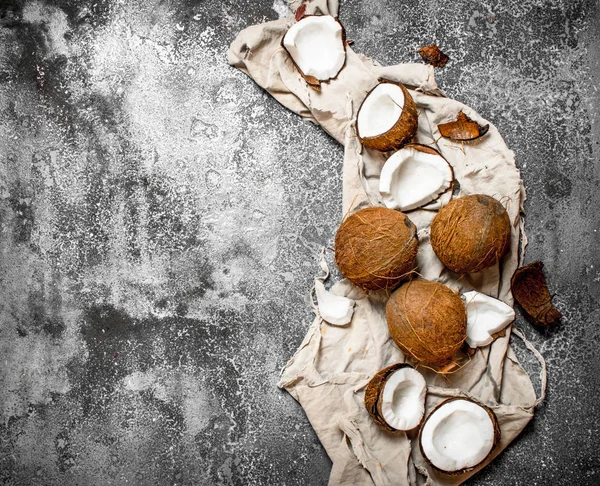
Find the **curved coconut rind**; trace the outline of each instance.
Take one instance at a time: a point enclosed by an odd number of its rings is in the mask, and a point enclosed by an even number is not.
[[[449,476],[457,476],[472,471],[476,469],[488,461],[499,443],[501,436],[501,430],[496,416],[492,409],[474,399],[463,397],[452,397],[445,400],[436,406],[422,423],[419,433],[418,439],[419,447],[422,456],[428,465],[435,470]],[[463,400],[472,402],[484,409],[490,417],[493,427],[494,433],[492,446],[486,457],[477,464],[473,466],[455,471],[447,471],[439,468],[432,464],[424,452],[422,444],[422,434],[425,424],[433,415],[436,411],[444,405],[455,400]]]
[[[380,83],[368,92],[360,106],[357,115],[357,121],[360,114],[364,102],[379,84],[392,84],[400,87],[404,96],[404,103],[401,115],[394,125],[386,132],[376,136],[362,138],[358,129],[358,121],[355,125],[358,138],[361,143],[367,148],[383,152],[400,149],[404,145],[410,141],[415,135],[418,127],[418,116],[415,103],[411,95],[403,84],[385,80],[380,80]]]
[[[389,191],[392,183],[388,184],[389,190],[386,188],[382,189],[382,185],[381,181],[385,178],[387,160],[383,167],[380,176],[380,191],[384,203],[391,209],[397,209],[404,212],[408,212],[424,208],[432,204],[449,191],[453,191],[454,181],[454,172],[453,168],[441,154],[440,152],[428,146],[417,143],[408,143],[392,155],[398,154],[400,151],[412,148],[417,151],[428,154],[438,156],[447,164],[450,174],[449,183],[444,189],[439,192],[432,194],[432,198],[418,206],[402,207],[396,202]],[[394,174],[389,174],[390,179]]]
[[[341,38],[344,54],[344,62],[335,75],[327,79],[320,80],[313,76],[307,75],[305,74],[295,61],[293,57],[285,45],[284,41],[287,34],[287,31],[281,39],[280,45],[285,51],[296,69],[309,86],[319,91],[321,83],[328,83],[337,78],[346,65],[347,57],[347,52],[346,45],[347,47],[346,33],[345,29],[337,17],[331,17],[341,26]],[[318,16],[316,15],[304,15],[299,19],[297,19],[297,23],[308,18]]]
[[[355,301],[347,297],[336,295],[326,289],[322,281],[317,279],[315,282],[315,292],[319,314],[322,319],[330,324],[335,325],[342,326],[351,322],[354,311]]]
[[[548,289],[546,280],[543,271],[543,264],[540,260],[532,263],[516,270],[511,279],[511,290],[515,299],[525,312],[526,316],[535,324],[539,326],[547,326],[557,322],[563,316],[553,305],[551,301],[552,297]]]
[[[365,388],[364,403],[367,411],[375,423],[382,428],[390,432],[397,432],[398,430],[388,425],[381,415],[380,404],[381,395],[386,381],[394,372],[402,368],[413,368],[410,364],[404,363],[396,363],[377,372],[370,380]]]
[[[437,125],[441,136],[455,142],[472,142],[484,136],[489,130],[489,124],[483,126],[474,121],[461,111],[460,111],[455,121],[453,121]]]
[[[437,67],[443,68],[450,58],[440,50],[436,43],[431,44],[433,45],[424,46],[417,51],[425,63]]]
[[[491,344],[506,327],[515,320],[516,316],[513,308],[500,300],[480,292],[474,291],[470,291],[463,294],[467,316],[467,333],[466,344],[471,348],[483,347]]]
[[[432,221],[430,229],[430,240],[433,251],[445,267],[458,274],[476,273],[494,265],[499,261],[509,248],[511,233],[511,225],[509,216],[502,204],[492,197],[481,194],[474,194],[455,199],[439,210]],[[492,243],[493,247],[485,245],[481,227],[473,217],[482,217],[486,224],[488,240]],[[497,228],[491,227],[491,217],[496,218]],[[455,241],[462,237],[463,241]]]

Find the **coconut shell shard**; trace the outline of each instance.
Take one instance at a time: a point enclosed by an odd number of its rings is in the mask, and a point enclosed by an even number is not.
[[[479,292],[475,291],[471,291],[463,294],[467,316],[467,335],[466,342],[470,348],[475,348],[489,345],[509,324],[515,320],[515,313],[512,307],[501,301]]]
[[[511,289],[514,297],[534,324],[544,327],[557,322],[563,316],[552,304],[552,300],[543,271],[543,262],[537,261],[516,270],[511,279]]]
[[[458,115],[456,120],[454,121],[438,125],[438,129],[442,137],[458,142],[466,142],[473,141],[485,135],[489,129],[489,124],[483,126],[472,120],[461,111]]]
[[[435,67],[439,67],[441,68],[445,66],[449,59],[449,57],[440,50],[438,46],[434,42],[434,44],[420,48],[418,52],[425,63],[429,64]]]
[[[388,208],[408,211],[422,207],[436,200],[443,194],[451,189],[454,176],[452,167],[441,154],[434,149],[423,145],[410,143],[394,153],[385,163],[381,171],[379,189],[383,202]]]

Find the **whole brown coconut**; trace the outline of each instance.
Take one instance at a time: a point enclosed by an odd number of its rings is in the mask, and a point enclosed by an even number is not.
[[[465,307],[459,295],[443,284],[436,282],[424,280],[413,280],[404,284],[392,294],[386,306],[386,316],[390,335],[403,352],[419,362],[427,364],[438,368],[448,363],[460,348],[466,338],[467,322]]]
[[[487,195],[476,194],[455,199],[442,208],[433,219],[430,232],[430,241],[435,254],[446,267],[454,272],[462,274],[478,272],[496,264],[509,247],[511,232],[511,226],[508,214],[500,202]]]
[[[404,213],[382,207],[368,207],[360,210],[345,219],[338,229],[335,240],[335,261],[341,273],[354,284],[365,290],[393,289],[414,271],[418,245],[415,226]]]

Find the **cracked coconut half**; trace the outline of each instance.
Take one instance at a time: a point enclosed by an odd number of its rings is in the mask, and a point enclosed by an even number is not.
[[[488,407],[466,398],[452,398],[443,402],[429,414],[422,427],[419,436],[419,443],[422,454],[425,459],[434,469],[447,474],[459,474],[470,471],[482,464],[491,454],[500,439],[500,430],[497,419],[493,411]]]
[[[325,16],[306,16],[290,27],[288,31],[283,38],[282,45],[288,53],[300,73],[309,85],[317,87],[322,82],[327,82],[337,77],[344,65],[346,59],[345,36],[343,27],[339,21],[330,15]]]
[[[365,407],[375,423],[389,431],[406,431],[414,429],[421,423],[424,415],[427,386],[424,377],[416,370],[408,364],[399,363],[390,366],[379,371],[368,383],[365,392]]]
[[[489,345],[494,339],[495,335],[505,328],[516,319],[515,313],[512,307],[499,300],[482,293],[475,291],[471,291],[463,294],[467,316],[467,336],[466,341],[470,348],[475,348]]]
[[[380,175],[379,191],[386,206],[391,209],[398,209],[404,212],[422,207],[436,200],[452,187],[453,177],[453,169],[443,156],[435,149],[419,144],[409,144],[396,152],[385,162]]]
[[[387,81],[383,81],[369,92],[359,108],[356,127],[359,140],[365,147],[384,152],[399,149],[415,135],[418,126],[416,106],[413,99],[404,85]]]

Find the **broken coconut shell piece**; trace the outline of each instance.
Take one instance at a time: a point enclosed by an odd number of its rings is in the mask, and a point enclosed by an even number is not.
[[[369,414],[376,424],[389,431],[407,431],[416,428],[422,421],[425,410],[425,401],[427,386],[425,379],[421,374],[408,364],[399,363],[380,370],[369,382],[365,390],[364,404]]]
[[[420,48],[418,52],[425,63],[429,64],[435,67],[443,68],[449,60],[449,57],[441,51],[435,43],[434,44]]]
[[[419,439],[420,450],[425,460],[436,470],[451,475],[460,474],[473,470],[484,462],[492,453],[499,441],[501,433],[496,416],[492,409],[471,399],[458,397],[446,400],[439,405],[429,414],[420,430]]]
[[[502,204],[490,196],[478,194],[456,198],[438,211],[432,222],[430,230],[430,240],[432,248],[443,265],[452,271],[460,274],[475,273],[490,267],[497,263],[507,250],[510,244],[511,230],[510,218]]]
[[[405,283],[391,295],[386,305],[386,319],[391,337],[402,351],[408,356],[437,370],[441,370],[444,366],[450,363],[466,339],[467,319],[464,304],[458,294],[448,287],[438,282],[418,279]]]
[[[317,87],[323,82],[327,82],[337,77],[345,64],[346,56],[346,49],[344,28],[338,20],[329,15],[319,16],[310,15],[303,18],[291,26],[283,38],[282,43],[283,48],[287,51],[299,72],[309,85]]]
[[[315,280],[315,291],[319,313],[320,317],[329,324],[341,326],[350,323],[354,312],[355,301],[347,297],[336,295],[326,289],[321,280]]]
[[[475,291],[471,291],[463,294],[467,316],[467,336],[466,341],[470,348],[475,348],[489,345],[494,340],[494,336],[515,320],[515,313],[512,307],[499,300],[482,293]]]
[[[437,125],[442,137],[449,139],[456,142],[468,142],[473,141],[485,135],[489,129],[489,124],[483,126],[472,120],[461,111],[458,115],[455,121]]]
[[[379,191],[386,206],[391,209],[398,209],[402,211],[408,211],[419,208],[437,199],[452,187],[453,177],[453,169],[443,156],[433,148],[418,144],[408,144],[396,152],[385,162],[380,175]]]
[[[360,210],[346,218],[339,227],[335,239],[335,262],[342,274],[355,285],[367,291],[372,291],[395,288],[415,270],[418,245],[415,226],[405,214],[383,207],[369,207]]]
[[[411,139],[417,131],[418,117],[414,100],[404,85],[387,81],[382,81],[366,95],[358,111],[356,127],[358,138],[365,147],[384,152],[399,149]]]
[[[521,306],[529,318],[537,325],[544,327],[557,322],[563,315],[551,304],[552,297],[549,292],[543,270],[543,262],[537,261],[516,270],[511,279],[511,290],[514,297]]]

